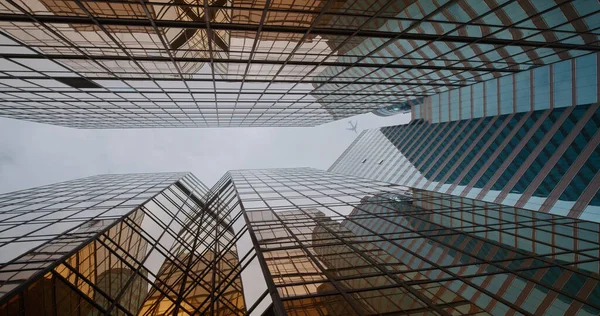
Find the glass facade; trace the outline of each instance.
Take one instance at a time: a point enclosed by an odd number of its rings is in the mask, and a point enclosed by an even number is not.
[[[205,197],[213,203],[222,199],[220,193],[208,195],[208,188],[190,174],[182,173],[96,176],[2,195],[2,219],[0,226],[0,315],[189,315],[203,313],[214,315],[239,315],[245,311],[240,277],[230,278],[239,267],[235,249],[226,247],[227,239],[233,236],[231,229],[227,229],[227,218],[205,209]]]
[[[597,103],[592,104],[483,117],[432,124],[422,119],[414,120],[409,124],[364,131],[332,166],[329,171],[337,172],[399,184],[407,186],[545,212],[596,221],[600,221],[600,184],[598,170],[600,166],[600,110]]]
[[[600,55],[596,53],[583,56],[528,70],[445,92],[415,101],[411,107],[413,119],[424,119],[432,123],[436,123],[504,114],[528,112],[529,111],[591,104],[599,102],[600,88]],[[381,109],[380,113],[389,113]]]
[[[597,315],[600,311],[600,224],[571,218],[330,172],[307,168],[229,171],[209,190],[190,174],[105,175],[2,195],[3,215],[20,217],[19,209],[38,203],[41,197],[84,197],[93,202],[92,192],[105,190],[120,194],[135,193],[142,202],[121,196],[113,206],[128,205],[128,210],[112,217],[91,217],[64,233],[49,237],[40,245],[3,259],[0,269],[0,315],[266,315],[471,315],[540,314]],[[36,206],[39,212],[57,213],[60,207]],[[43,223],[41,218],[16,223],[22,227]],[[57,223],[68,222],[71,217],[58,213]],[[23,233],[18,238],[26,239],[31,234]]]
[[[406,104],[414,104],[414,115],[436,122],[466,117],[456,111],[466,102],[462,88],[458,99],[456,89],[473,85],[474,100],[485,100],[487,110],[474,101],[470,118],[504,112],[509,103],[499,102],[497,96],[504,97],[496,85],[482,82],[507,76],[517,83],[513,103],[520,111],[542,108],[551,98],[558,106],[574,98],[581,104],[596,102],[597,96],[585,92],[596,88],[591,81],[581,81],[572,88],[562,84],[572,78],[593,77],[595,72],[588,54],[598,52],[600,5],[596,0],[557,1],[507,1],[433,0],[415,1],[379,0],[205,0],[150,1],[68,0],[17,0],[0,2],[0,116],[80,128],[199,127],[261,126],[312,126],[362,113],[374,111],[381,116],[403,112]],[[573,69],[557,65],[554,73],[550,68],[530,69],[582,56]],[[429,97],[454,91],[433,103]],[[547,83],[562,88],[548,90]]]

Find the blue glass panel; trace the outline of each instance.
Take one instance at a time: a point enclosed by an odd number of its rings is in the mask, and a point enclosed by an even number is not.
[[[598,102],[597,98],[598,94],[597,69],[597,57],[595,53],[577,58],[575,61],[576,85],[576,101],[578,105],[583,104],[588,104]]]
[[[534,88],[534,110],[546,109],[550,108],[550,89],[549,66],[540,67],[533,70]]]
[[[496,80],[492,80],[487,82],[486,82],[485,86],[486,92],[486,116],[498,115],[498,99],[497,82]]]
[[[513,112],[513,83],[513,76],[510,75],[499,78],[500,82],[500,114],[507,114]]]
[[[439,95],[435,95],[431,97],[431,106],[432,114],[431,112],[432,119],[432,123],[436,123],[440,122],[439,117]]]
[[[483,83],[479,83],[472,86],[473,94],[473,117],[475,118],[482,117],[484,116],[483,107]]]
[[[440,93],[440,101],[439,105],[441,109],[440,123],[441,122],[445,122],[449,120],[449,92],[442,92],[444,93]]]
[[[531,110],[531,97],[530,84],[531,72],[527,71],[526,71],[515,74],[516,80],[516,112],[525,112]]]
[[[414,115],[413,119],[417,119],[421,118],[420,112],[421,110],[421,105],[419,104],[417,104],[413,106],[414,112],[413,110],[414,114]]]
[[[560,62],[555,64],[553,70],[554,96],[554,107],[565,107],[573,105],[572,98],[572,69],[571,65],[571,60]]]
[[[459,107],[460,107],[459,100],[460,91],[459,89],[455,89],[455,90],[450,91],[450,111],[451,119],[452,121],[456,121],[460,119],[459,114],[460,114]]]
[[[471,88],[472,87],[468,86],[460,89],[461,97],[461,119],[466,119],[471,118]]]

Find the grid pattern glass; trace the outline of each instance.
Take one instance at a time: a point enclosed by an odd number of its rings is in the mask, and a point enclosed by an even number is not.
[[[227,172],[210,191],[191,174],[108,175],[89,178],[20,192],[43,192],[55,187],[66,189],[90,185],[97,181],[105,187],[118,187],[117,182],[153,184],[156,190],[143,202],[120,217],[92,220],[0,266],[1,288],[7,290],[0,298],[0,315],[275,315],[305,316],[312,315],[461,315],[538,314],[596,315],[600,313],[600,224],[572,218],[538,212],[309,168],[241,170]]]
[[[363,131],[351,145],[328,170],[332,171],[455,195],[474,198],[539,211],[600,222],[600,183],[598,179],[600,152],[600,107],[596,104],[591,104],[469,119],[439,123],[431,123],[422,119],[414,120],[409,124],[385,127]]]
[[[32,247],[21,240],[40,235],[45,238],[39,245],[21,255],[1,252],[10,258],[4,258],[0,267],[0,315],[190,315],[204,313],[214,315],[239,315],[245,312],[241,281],[238,274],[239,264],[234,244],[228,242],[234,235],[226,219],[206,209],[205,197],[215,206],[221,199],[220,193],[208,195],[208,189],[191,174],[181,173],[168,174],[104,175],[3,195],[8,205],[23,206],[2,214],[19,216],[28,213],[23,209],[29,205],[35,205],[41,215],[27,221],[16,222],[23,230],[37,230],[33,233],[21,233],[16,237],[22,247]],[[42,197],[59,198],[65,201],[80,197],[95,204],[113,207],[100,215],[94,215],[93,208],[84,209],[65,206],[61,209],[33,204],[34,200]],[[54,216],[54,235],[40,233],[39,226],[49,221],[40,217],[49,214]],[[77,216],[65,212],[81,214],[82,220],[74,220]],[[116,192],[118,196],[97,196]]]
[[[273,298],[275,315],[369,315],[416,314],[451,315],[520,314],[570,314],[595,315],[600,311],[596,294],[600,292],[598,250],[598,224],[584,221],[510,207],[307,168],[290,169],[247,170],[230,172],[248,221],[248,230],[252,232],[265,264],[264,269]]]
[[[16,0],[0,2],[0,116],[81,128],[277,126],[310,126],[383,108],[383,113],[393,113],[423,97],[599,51],[600,3],[594,0],[557,1],[379,0],[205,0],[141,1],[75,0]]]

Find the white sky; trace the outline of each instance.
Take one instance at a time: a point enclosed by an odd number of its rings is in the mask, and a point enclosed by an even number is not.
[[[227,170],[238,169],[290,167],[310,167],[326,169],[331,165],[355,138],[356,134],[346,129],[350,120],[358,121],[358,130],[408,123],[411,114],[401,114],[390,117],[379,117],[369,113],[315,127],[301,128],[226,128],[204,129],[133,129],[111,130],[83,130],[10,119],[0,118],[0,193],[8,192],[97,174],[174,171],[191,171],[210,188]]]

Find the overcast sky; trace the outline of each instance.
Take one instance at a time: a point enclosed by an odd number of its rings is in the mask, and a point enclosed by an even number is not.
[[[310,128],[227,128],[205,129],[134,129],[112,130],[83,130],[10,119],[0,118],[0,193],[13,191],[97,174],[110,173],[157,172],[168,171],[191,171],[210,188],[227,170],[236,169],[290,167],[309,167],[327,169],[358,135],[346,129],[350,118]],[[410,120],[410,114],[401,114],[386,118],[367,113],[350,119],[358,122],[358,130],[390,125],[405,124]]]

